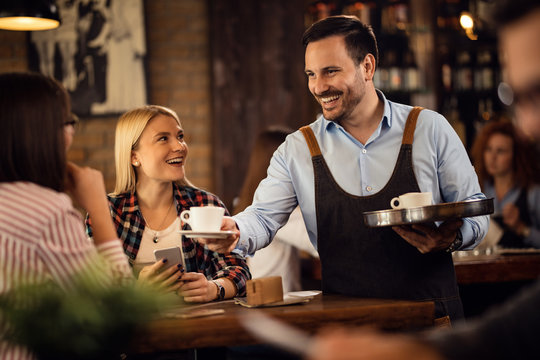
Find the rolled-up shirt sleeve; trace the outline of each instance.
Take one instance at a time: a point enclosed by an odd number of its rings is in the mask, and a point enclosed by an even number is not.
[[[237,254],[229,254],[227,255],[211,251],[207,248],[204,248],[204,256],[207,267],[204,272],[211,275],[212,279],[226,278],[232,281],[235,285],[237,289],[237,296],[245,296],[246,292],[246,281],[251,279],[251,274],[244,257]]]

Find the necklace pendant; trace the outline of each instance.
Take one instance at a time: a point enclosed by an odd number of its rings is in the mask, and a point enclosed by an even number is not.
[[[159,240],[157,236],[154,236],[153,241],[154,243],[158,243]]]

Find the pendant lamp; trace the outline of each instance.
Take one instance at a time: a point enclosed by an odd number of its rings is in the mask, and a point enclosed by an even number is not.
[[[58,10],[54,0],[2,0],[0,4],[0,29],[20,31],[28,31],[47,30],[57,28],[60,24],[60,20]]]

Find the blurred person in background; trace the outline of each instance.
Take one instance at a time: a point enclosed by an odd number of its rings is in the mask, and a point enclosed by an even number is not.
[[[330,330],[320,334],[311,350],[310,360],[346,359],[395,360],[433,360],[444,359],[449,360],[480,359],[538,359],[540,355],[538,348],[538,335],[540,331],[540,279],[532,286],[502,305],[492,309],[480,318],[459,325],[449,331],[434,331],[423,337],[414,337],[402,335],[387,335],[368,329],[350,330],[352,329]],[[537,0],[500,0],[497,5],[493,21],[499,31],[499,42],[506,78],[515,95],[513,104],[519,128],[536,142],[540,143],[540,5]]]
[[[188,146],[184,138],[184,130],[176,113],[168,108],[155,105],[148,105],[128,111],[121,116],[116,126],[115,145],[116,182],[114,192],[108,196],[111,215],[118,235],[123,242],[124,250],[139,277],[151,278],[162,277],[154,257],[154,250],[177,246],[181,244],[185,262],[186,270],[178,263],[177,271],[165,280],[166,284],[173,287],[186,302],[206,302],[231,298],[245,295],[246,283],[250,278],[250,273],[244,258],[235,254],[226,255],[213,252],[195,240],[182,236],[177,232],[181,229],[180,212],[194,206],[216,206],[225,207],[221,200],[214,195],[192,185],[187,179],[184,167],[188,153]],[[87,234],[93,236],[93,220],[87,221]]]
[[[535,167],[531,149],[527,147],[525,139],[521,138],[512,123],[508,121],[501,120],[486,124],[478,134],[472,148],[472,155],[481,186],[486,197],[494,199],[494,212],[490,226],[501,229],[494,233],[494,239],[489,239],[490,231],[484,241],[506,248],[540,247],[540,188],[535,182]]]
[[[301,250],[314,257],[318,257],[318,253],[310,242],[300,209],[296,207],[291,214],[287,222],[275,235],[272,242],[266,247],[256,252],[253,257],[248,257],[248,263],[253,279],[271,276],[282,276],[283,293],[302,290],[301,277]],[[289,128],[268,128],[258,135],[251,153],[247,173],[239,197],[235,199],[234,214],[241,212],[252,203],[255,191],[260,181],[266,177],[269,164],[274,152],[285,140],[286,136],[292,132]]]

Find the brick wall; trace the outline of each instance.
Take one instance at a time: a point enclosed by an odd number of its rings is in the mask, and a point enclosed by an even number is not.
[[[28,66],[27,59],[26,32],[20,32],[0,30],[0,72],[17,71],[25,71]]]
[[[207,2],[199,0],[146,0],[146,22],[148,57],[148,78],[150,102],[170,107],[178,113],[185,131],[189,152],[186,168],[188,178],[198,186],[213,191],[213,177],[211,133],[212,120],[211,111],[209,41],[209,34]]]
[[[147,80],[149,103],[163,105],[171,108],[177,112],[181,119],[186,135],[189,151],[186,169],[189,179],[198,186],[213,191],[213,176],[211,135],[212,131],[209,52],[207,2],[199,0],[145,0],[145,11],[147,46]],[[83,118],[68,155],[69,159],[79,164],[94,167],[103,172],[108,192],[114,188],[114,130],[116,117],[93,117]],[[17,71],[24,71],[28,69],[27,53],[27,34],[23,32],[16,32],[0,30],[0,72]]]

